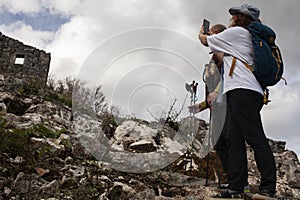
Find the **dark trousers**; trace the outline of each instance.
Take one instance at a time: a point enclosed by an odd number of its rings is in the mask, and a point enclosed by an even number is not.
[[[245,142],[247,142],[254,151],[255,159],[257,166],[261,176],[260,190],[268,190],[271,192],[275,192],[276,186],[276,167],[273,154],[271,150],[263,130],[260,113],[263,105],[263,96],[259,93],[254,91],[243,89],[236,89],[226,93],[227,101],[227,108],[225,124],[227,132],[226,135],[229,147],[229,167],[228,171],[229,175],[229,188],[233,190],[243,191],[244,186],[248,184],[248,177],[247,158]]]
[[[225,131],[224,133],[225,129],[223,129],[214,147],[215,151],[216,151],[217,155],[219,158],[223,169],[227,177],[229,173],[228,170],[229,163],[228,162],[229,159],[228,156],[229,149],[225,135],[226,132]]]

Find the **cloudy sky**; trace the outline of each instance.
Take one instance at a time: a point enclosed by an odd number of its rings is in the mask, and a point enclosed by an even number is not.
[[[153,113],[167,106],[174,99],[178,99],[182,105],[186,94],[183,83],[195,80],[201,81],[201,74],[203,70],[203,66],[209,58],[208,50],[199,44],[197,37],[203,18],[210,20],[211,24],[220,23],[228,25],[230,16],[227,9],[233,6],[240,5],[245,1],[235,0],[227,1],[209,0],[87,0],[0,0],[0,31],[4,34],[51,53],[51,61],[50,72],[60,79],[67,76],[83,77],[95,84],[101,84],[112,102],[126,107],[126,112],[137,115],[142,108]],[[300,74],[298,58],[299,38],[300,1],[296,0],[283,1],[279,0],[257,0],[248,2],[256,5],[261,11],[261,21],[273,27],[277,34],[277,43],[281,48],[285,65],[284,77],[289,81],[287,86],[281,83],[271,89],[271,103],[263,108],[262,112],[265,131],[269,138],[287,141],[287,148],[295,151],[300,156],[300,133],[299,129],[300,109],[299,103],[300,97]],[[198,98],[203,99],[203,84],[199,83]],[[187,104],[191,100],[187,97]]]

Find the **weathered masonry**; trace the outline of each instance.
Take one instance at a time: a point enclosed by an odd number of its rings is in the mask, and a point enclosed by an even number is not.
[[[0,86],[6,86],[8,87],[25,83],[32,82],[36,82],[43,85],[46,85],[49,70],[51,55],[50,57],[50,53],[46,53],[45,51],[26,45],[19,41],[4,35],[0,31]]]

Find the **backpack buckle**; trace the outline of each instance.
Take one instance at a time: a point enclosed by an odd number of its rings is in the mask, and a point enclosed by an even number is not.
[[[269,90],[266,88],[264,91],[263,103],[266,105],[270,102],[272,101],[270,100],[269,99]]]

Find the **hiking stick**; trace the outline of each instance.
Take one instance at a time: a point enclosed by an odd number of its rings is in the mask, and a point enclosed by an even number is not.
[[[186,155],[189,156],[190,168],[189,166],[190,171],[190,175],[191,175],[191,171],[193,166],[192,165],[192,153],[193,145],[194,135],[197,135],[194,132],[196,128],[195,123],[195,114],[194,112],[190,112],[190,121],[189,125],[188,140],[189,138],[191,139],[191,143],[189,144],[187,144],[187,150]],[[185,86],[187,91],[191,93],[191,99],[190,104],[191,106],[195,104],[197,100],[196,96],[198,83],[197,84],[194,80],[191,85],[186,83],[186,85]],[[187,143],[189,142],[187,139]],[[185,169],[186,171],[186,167],[185,165]]]
[[[209,124],[208,139],[208,146],[207,150],[208,152],[207,156],[207,160],[206,175],[206,186],[208,186],[208,179],[209,167],[210,147],[211,134],[212,128],[212,112],[210,109]]]

